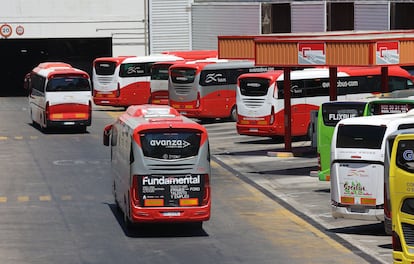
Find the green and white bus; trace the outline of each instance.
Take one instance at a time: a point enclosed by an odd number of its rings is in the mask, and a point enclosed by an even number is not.
[[[333,132],[336,125],[342,119],[360,116],[381,115],[385,114],[402,113],[408,112],[410,109],[414,108],[414,99],[392,98],[386,98],[384,99],[369,99],[361,101],[334,101],[323,103],[319,109],[317,121],[317,143],[318,165],[318,177],[320,181],[330,181],[330,151]]]

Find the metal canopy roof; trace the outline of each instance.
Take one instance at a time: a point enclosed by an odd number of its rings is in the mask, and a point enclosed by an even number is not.
[[[249,36],[218,36],[218,57],[224,59],[253,59],[259,65],[295,67],[318,66],[328,66],[332,67],[341,66],[376,66],[399,65],[414,65],[414,30],[396,30],[392,31],[340,31],[316,33],[305,33],[301,34],[295,33]]]

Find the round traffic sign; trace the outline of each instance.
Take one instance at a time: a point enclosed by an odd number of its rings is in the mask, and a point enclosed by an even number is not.
[[[0,28],[0,32],[1,36],[5,37],[6,38],[10,36],[11,36],[12,32],[12,27],[8,24],[3,24]]]

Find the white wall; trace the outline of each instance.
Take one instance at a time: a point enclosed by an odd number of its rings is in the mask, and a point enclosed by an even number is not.
[[[41,0],[37,1],[33,0],[0,0],[0,25],[7,24],[12,27],[12,34],[7,38],[56,38],[109,37],[113,38],[113,55],[144,55],[146,48],[145,49],[146,40],[144,36],[145,0]],[[24,27],[24,32],[21,36],[15,32],[18,26]]]

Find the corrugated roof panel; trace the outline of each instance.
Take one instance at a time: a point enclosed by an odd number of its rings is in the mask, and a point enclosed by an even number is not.
[[[387,2],[383,2],[375,1],[375,3],[370,3],[366,2],[358,3],[356,0],[354,3],[354,30],[385,30],[389,29],[389,5]]]
[[[310,3],[304,2],[291,2],[291,29],[292,33],[301,32],[322,32],[326,31],[326,25],[325,21],[326,17],[326,8],[325,1],[319,1],[319,3],[311,2]]]
[[[149,37],[150,41],[150,53],[159,53],[163,51],[174,50],[191,50],[191,6],[192,0],[151,0],[149,3],[149,9],[150,17],[149,21],[150,35]]]
[[[260,12],[260,3],[250,4],[213,4],[193,4],[192,9],[192,25],[193,49],[217,49],[218,41],[217,37],[220,35],[256,35],[260,34],[261,23]]]

